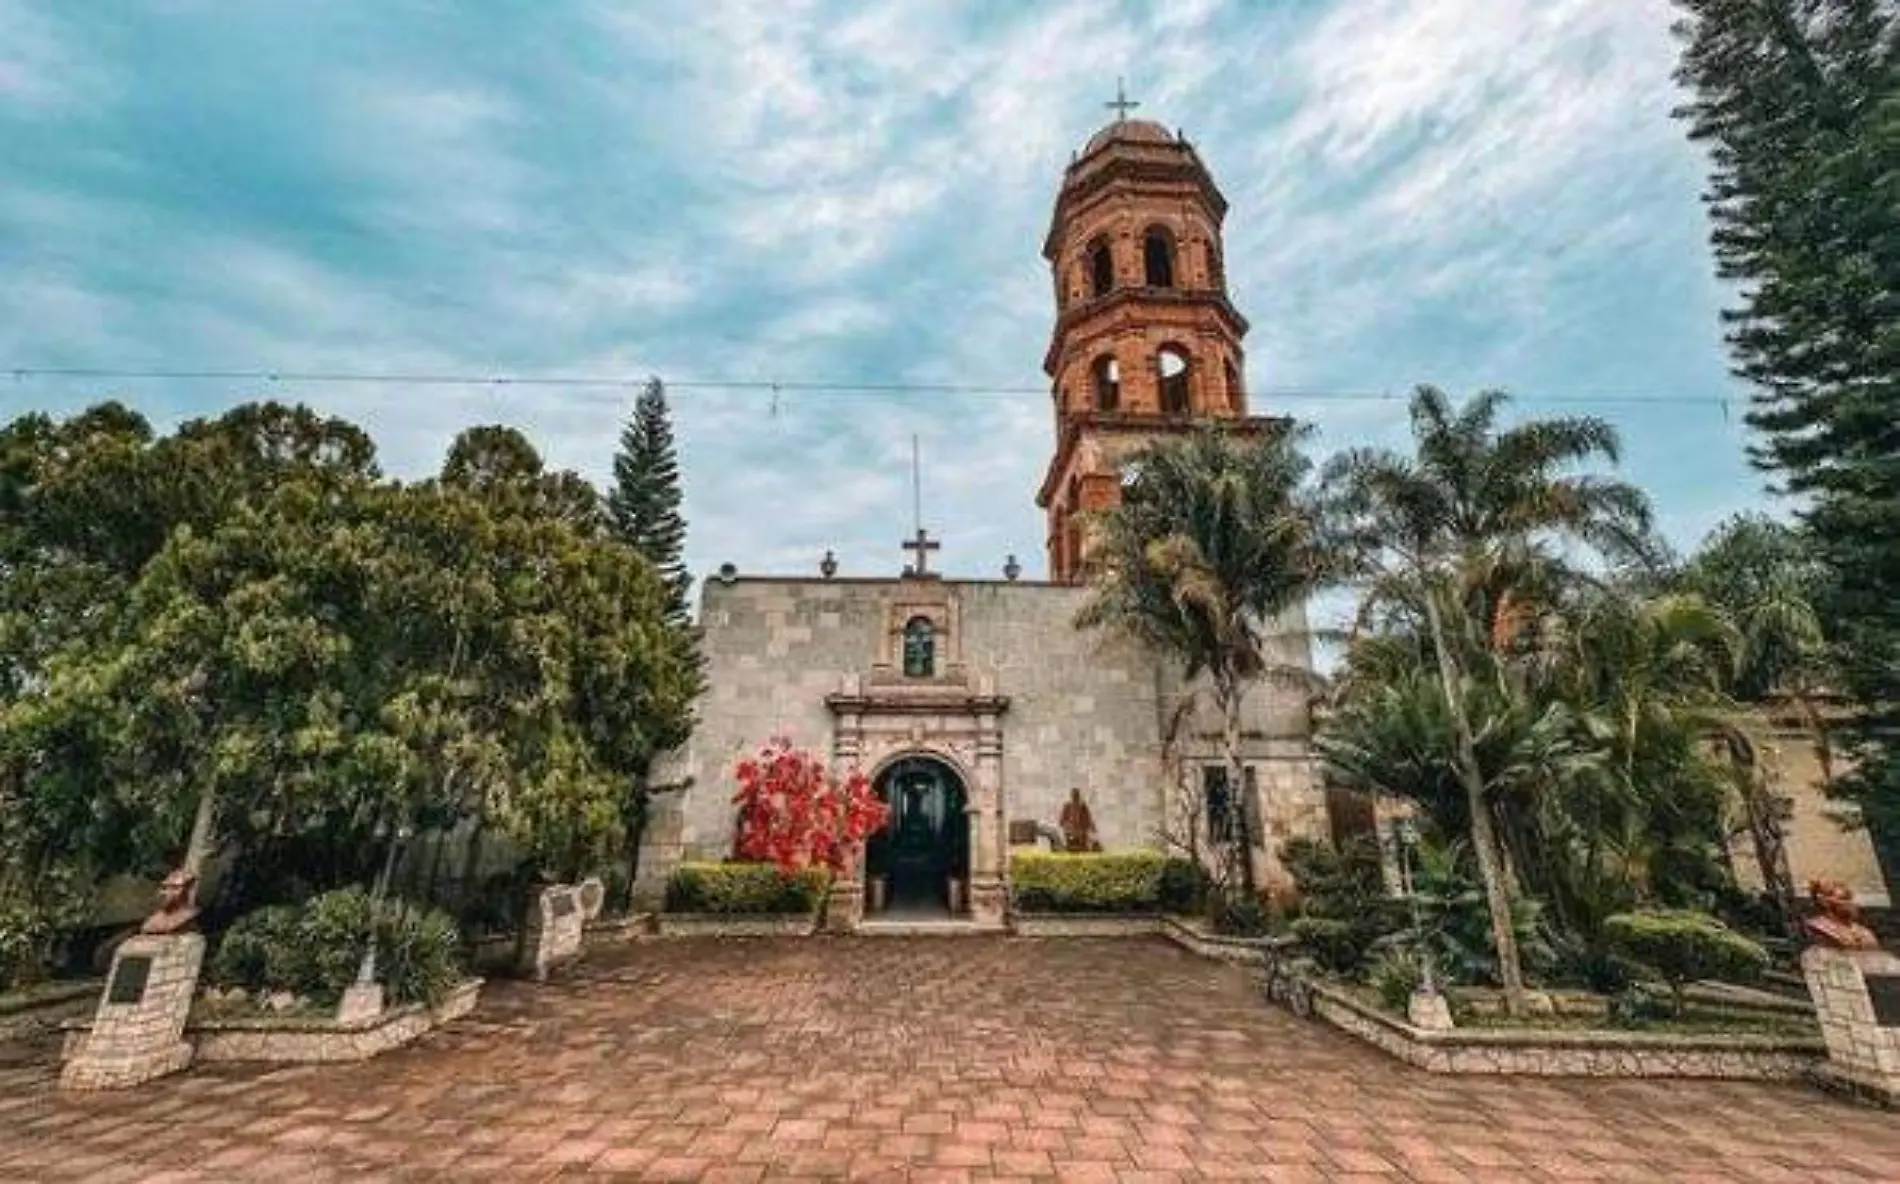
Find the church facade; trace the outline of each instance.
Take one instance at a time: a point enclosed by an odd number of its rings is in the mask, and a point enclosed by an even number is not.
[[[931,544],[920,531],[902,575],[887,579],[750,575],[729,565],[702,585],[700,615],[708,682],[692,741],[672,757],[665,781],[691,780],[690,788],[657,800],[642,847],[641,882],[653,891],[682,859],[727,859],[734,841],[733,768],[773,736],[828,754],[838,770],[863,769],[893,810],[889,827],[866,852],[869,911],[960,913],[978,925],[1000,925],[1006,917],[1011,852],[1050,838],[1070,798],[1081,797],[1103,849],[1162,848],[1244,825],[1260,883],[1282,881],[1275,850],[1290,834],[1323,834],[1345,821],[1322,787],[1309,742],[1311,720],[1302,691],[1261,684],[1245,703],[1243,785],[1229,788],[1218,750],[1219,725],[1169,663],[1107,632],[1077,630],[1089,515],[1117,504],[1126,456],[1150,440],[1214,419],[1240,435],[1275,430],[1278,421],[1249,415],[1243,377],[1246,322],[1227,298],[1220,243],[1226,203],[1191,145],[1153,122],[1120,119],[1097,134],[1065,171],[1044,249],[1055,285],[1055,323],[1046,357],[1057,441],[1036,499],[1046,519],[1050,581],[948,579],[931,570]],[[1310,668],[1303,614],[1294,613],[1274,630],[1275,663]]]

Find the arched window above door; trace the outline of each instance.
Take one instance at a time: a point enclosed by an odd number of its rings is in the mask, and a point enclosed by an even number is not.
[[[903,633],[903,669],[905,677],[916,678],[926,678],[935,676],[935,648],[936,632],[934,624],[927,617],[917,616],[906,623]]]

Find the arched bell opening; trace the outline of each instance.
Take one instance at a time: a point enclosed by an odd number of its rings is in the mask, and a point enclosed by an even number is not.
[[[1188,354],[1178,346],[1168,345],[1159,349],[1157,357],[1161,410],[1166,415],[1187,415],[1190,410],[1190,380],[1191,370]]]

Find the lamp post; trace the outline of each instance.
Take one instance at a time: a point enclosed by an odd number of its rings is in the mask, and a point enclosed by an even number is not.
[[[399,824],[393,831],[383,867],[372,889],[369,915],[370,923],[365,952],[355,982],[357,988],[366,988],[374,984],[376,968],[376,922],[380,915],[383,900],[386,895],[398,852],[413,833],[407,824]]]
[[[1437,985],[1433,960],[1425,934],[1424,924],[1416,884],[1416,849],[1419,843],[1417,822],[1409,816],[1398,819],[1395,828],[1400,857],[1400,865],[1410,909],[1415,951],[1420,971],[1420,982],[1408,1001],[1408,1018],[1416,1027],[1443,1030],[1453,1026],[1448,1005]]]

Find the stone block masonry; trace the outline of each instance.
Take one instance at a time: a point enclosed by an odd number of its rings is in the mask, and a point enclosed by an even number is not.
[[[92,1024],[65,1065],[59,1084],[66,1090],[95,1090],[127,1087],[186,1068],[192,1058],[192,1046],[182,1038],[201,970],[205,941],[199,934],[139,935],[119,946]]]
[[[708,687],[698,706],[697,728],[687,748],[671,755],[655,780],[692,782],[692,789],[657,801],[640,860],[643,900],[658,900],[667,874],[683,859],[729,857],[733,838],[732,774],[737,763],[773,735],[789,735],[798,745],[835,756],[841,728],[827,698],[855,686],[864,695],[896,678],[889,638],[909,602],[935,598],[945,606],[937,656],[942,674],[955,667],[970,693],[1007,700],[988,735],[970,717],[926,711],[856,720],[849,758],[871,773],[897,755],[943,756],[973,783],[989,761],[996,785],[966,784],[999,845],[1007,823],[1026,820],[1054,824],[1073,786],[1090,806],[1100,843],[1110,849],[1154,847],[1170,807],[1163,733],[1183,690],[1152,654],[1106,631],[1078,631],[1073,620],[1089,595],[1086,588],[1019,582],[764,578],[706,582],[700,614]],[[1324,803],[1306,747],[1304,696],[1278,684],[1262,684],[1246,702],[1246,761],[1255,767],[1276,841],[1294,830],[1324,833]],[[1200,764],[1212,762],[1213,728],[1196,719],[1183,729],[1174,751],[1197,786]],[[1303,662],[1302,644],[1278,642],[1275,661]],[[1290,635],[1305,628],[1298,616],[1285,623]]]
[[[538,890],[531,899],[524,924],[518,970],[538,980],[545,980],[553,969],[578,957],[582,951],[585,921],[585,911],[577,889],[570,885],[551,885]]]
[[[1883,950],[1850,950],[1813,946],[1802,954],[1802,967],[1827,1049],[1828,1062],[1819,1075],[1825,1081],[1891,1106],[1900,1106],[1900,958]]]

